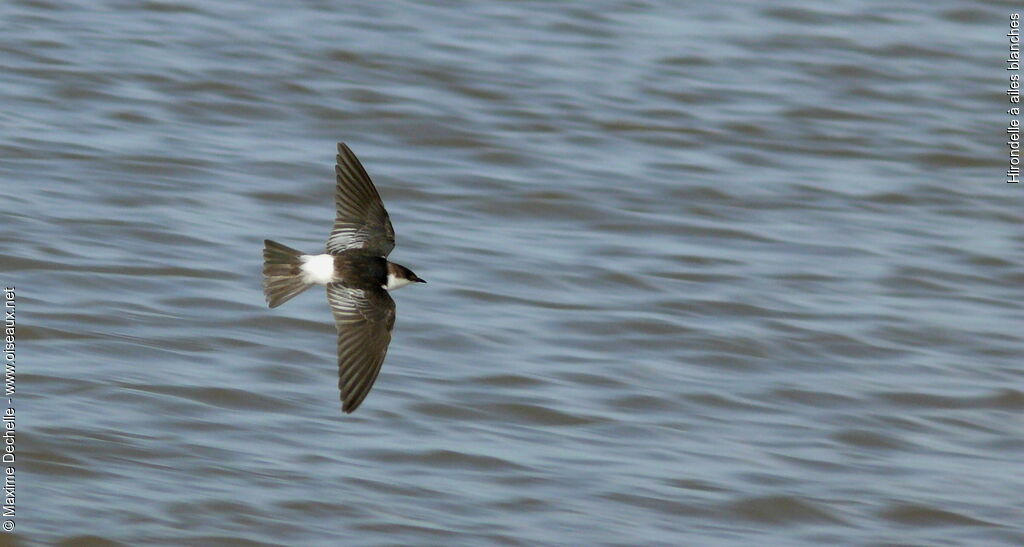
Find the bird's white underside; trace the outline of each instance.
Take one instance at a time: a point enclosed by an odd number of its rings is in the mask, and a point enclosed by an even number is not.
[[[328,284],[334,280],[334,259],[333,255],[327,254],[319,255],[304,255],[300,257],[301,263],[300,268],[307,283],[314,283],[324,285]],[[404,287],[412,283],[409,279],[399,278],[389,272],[387,279],[387,284],[382,286],[385,289],[391,291]]]
[[[302,262],[300,267],[306,282],[325,285],[331,282],[334,276],[334,256],[327,254],[319,255],[304,255],[299,258]]]

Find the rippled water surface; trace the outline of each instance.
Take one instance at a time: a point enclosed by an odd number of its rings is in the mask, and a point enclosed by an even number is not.
[[[685,2],[626,0],[583,2],[260,2],[15,0],[0,4],[0,190],[0,278],[18,294],[17,509],[15,545],[818,545],[823,544],[1024,545],[1024,333],[1024,197],[1004,180],[1009,2]],[[394,258],[430,282],[397,293],[398,321],[386,364],[373,392],[355,415],[341,414],[336,385],[334,326],[321,289],[313,290],[276,310],[266,309],[259,283],[263,238],[311,251],[321,249],[332,220],[333,154],[338,140],[351,144],[379,186],[399,236]]]

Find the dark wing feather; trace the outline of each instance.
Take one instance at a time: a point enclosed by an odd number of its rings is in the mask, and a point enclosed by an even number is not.
[[[348,146],[339,142],[336,169],[336,219],[326,246],[328,253],[336,254],[347,249],[363,248],[378,256],[386,257],[395,246],[394,230],[378,192],[358,159]]]
[[[337,349],[339,373],[339,387],[343,412],[350,413],[357,409],[371,389],[378,375],[387,352],[395,319],[395,303],[384,289],[352,289],[337,282],[327,285],[327,295],[335,320],[338,333]]]

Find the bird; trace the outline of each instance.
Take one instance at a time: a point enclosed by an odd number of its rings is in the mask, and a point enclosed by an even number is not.
[[[395,246],[395,231],[377,190],[357,157],[345,143],[338,143],[335,170],[336,177],[335,196],[336,217],[323,254],[307,254],[271,240],[264,240],[263,291],[269,308],[276,308],[314,285],[324,285],[337,330],[337,360],[339,375],[338,385],[343,412],[352,413],[361,405],[374,384],[386,355],[395,321],[395,302],[388,293],[413,283],[427,283],[408,268],[386,259]]]

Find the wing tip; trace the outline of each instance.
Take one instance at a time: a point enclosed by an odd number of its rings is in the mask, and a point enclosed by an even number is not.
[[[350,414],[357,410],[365,398],[366,397],[359,397],[358,394],[356,396],[352,397],[348,400],[342,399],[342,411],[346,414]]]

